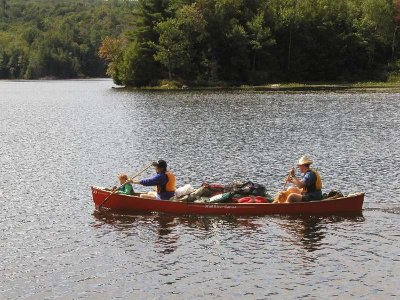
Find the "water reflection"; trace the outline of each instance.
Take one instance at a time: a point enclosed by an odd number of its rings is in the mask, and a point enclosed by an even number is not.
[[[155,243],[155,249],[159,251],[163,254],[169,254],[173,252],[177,249],[177,242],[180,236],[173,230],[176,226],[175,218],[172,216],[167,216],[155,215],[153,224],[156,224],[156,230],[158,234],[157,239]]]
[[[121,214],[105,210],[102,211],[94,210],[93,215],[97,222],[93,223],[93,227],[98,228],[102,227],[104,224],[111,225],[118,230],[125,230],[134,227],[136,222],[145,223],[157,224],[157,231],[160,236],[167,236],[173,233],[173,228],[179,225],[200,229],[204,231],[213,231],[218,225],[222,225],[233,228],[240,227],[246,227],[249,229],[255,229],[263,226],[254,221],[258,218],[256,217],[240,217],[229,215],[214,216],[196,215],[173,215],[158,213],[141,213],[137,215],[133,214]]]
[[[285,222],[278,223],[285,231],[289,233],[295,243],[302,246],[307,252],[313,252],[321,249],[324,244],[323,240],[330,224],[334,223],[351,222],[364,222],[365,220],[361,212],[360,214],[345,215],[321,216],[285,216],[279,217]]]
[[[117,230],[123,231],[133,227],[136,221],[142,220],[148,216],[151,216],[151,213],[137,215],[129,214],[130,215],[122,214],[116,214],[106,210],[101,211],[95,210],[92,215],[94,216],[97,221],[91,225],[96,228],[102,227],[106,224],[111,225]]]
[[[93,215],[95,222],[91,225],[95,228],[102,229],[101,234],[109,233],[110,230],[104,230],[103,226],[111,227],[111,231],[115,230],[124,233],[125,236],[135,235],[135,230],[150,232],[154,233],[153,237],[145,236],[143,238],[154,243],[154,250],[158,251],[162,254],[169,254],[173,252],[177,249],[180,236],[181,228],[191,229],[198,239],[208,239],[210,231],[216,234],[221,232],[221,227],[228,231],[233,231],[238,228],[244,228],[247,230],[239,230],[240,235],[250,235],[263,225],[258,222],[256,217],[250,217],[244,218],[226,215],[222,216],[208,216],[186,215],[180,216],[158,213],[151,213],[136,215],[130,215],[119,214],[109,211],[100,211],[94,210]]]
[[[324,242],[326,235],[331,229],[331,224],[344,223],[358,223],[366,221],[362,214],[323,216],[266,216],[263,221],[256,217],[218,216],[202,216],[190,215],[180,216],[158,213],[152,213],[136,215],[127,215],[95,211],[93,215],[96,221],[93,223],[93,227],[100,228],[105,225],[112,226],[111,230],[122,231],[126,236],[135,235],[135,230],[144,231],[153,233],[152,237],[147,236],[143,238],[151,241],[154,245],[154,250],[162,254],[170,254],[177,250],[183,226],[185,232],[190,228],[199,240],[208,239],[211,233],[220,234],[221,230],[236,234],[236,238],[252,240],[252,236],[264,231],[266,225],[265,219],[272,221],[279,227],[284,229],[288,235],[282,234],[280,238],[286,243],[299,246],[309,253],[323,249],[325,244],[329,243],[329,241]]]

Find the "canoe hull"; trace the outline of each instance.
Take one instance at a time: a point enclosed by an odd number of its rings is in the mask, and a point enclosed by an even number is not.
[[[109,195],[109,199],[103,204],[102,208],[107,208],[111,210],[123,212],[160,212],[174,214],[222,215],[259,215],[282,214],[298,214],[309,215],[332,214],[358,213],[362,211],[364,197],[364,193],[355,194],[350,196],[329,200],[295,203],[280,203],[276,204],[264,203],[192,203],[168,201],[156,200],[141,198],[135,196],[131,196],[116,194],[110,196],[110,192],[97,187],[92,187],[92,195],[96,209]]]

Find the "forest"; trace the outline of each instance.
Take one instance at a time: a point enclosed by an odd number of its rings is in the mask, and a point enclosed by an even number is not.
[[[139,87],[160,85],[164,82],[174,82],[178,85],[201,86],[222,86],[255,85],[278,82],[323,82],[386,81],[400,72],[400,0],[163,0],[112,1],[90,0],[66,1],[16,0],[0,0],[0,78],[18,78],[31,79],[51,77],[60,78],[111,77],[116,84]]]
[[[70,0],[0,0],[0,79],[29,79],[52,78],[72,78],[105,77],[106,63],[98,56],[98,49],[103,39],[108,36],[117,37],[128,30],[132,19],[134,3],[130,1]]]
[[[109,38],[103,41],[99,55],[109,62],[107,73],[116,83],[132,86],[148,86],[159,85],[165,80],[193,86],[213,86],[260,85],[271,82],[348,82],[372,80],[383,81],[399,71],[399,1],[386,0],[186,0],[139,0],[135,9],[134,27],[118,38]]]

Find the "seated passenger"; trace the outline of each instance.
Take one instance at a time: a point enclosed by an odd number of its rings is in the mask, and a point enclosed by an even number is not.
[[[303,201],[305,202],[318,200],[322,200],[322,190],[321,192],[322,185],[321,176],[316,170],[310,169],[310,165],[314,162],[306,156],[302,156],[299,160],[297,165],[302,174],[304,179],[300,180],[295,177],[295,173],[293,167],[287,180],[292,183],[299,188],[303,190],[301,195],[294,193],[290,194],[285,202],[299,202]]]
[[[113,188],[113,192],[115,191],[119,194],[132,195],[134,192],[132,185],[129,181],[128,183],[128,176],[125,174],[119,174],[118,177],[120,184],[120,186],[117,190],[117,186]]]
[[[132,179],[129,181],[135,184],[140,184],[144,186],[156,186],[156,192],[149,192],[145,194],[141,194],[140,197],[145,198],[155,199],[162,200],[168,200],[174,196],[175,192],[175,177],[171,171],[167,171],[167,164],[165,160],[160,160],[156,162],[153,162],[153,166],[155,167],[156,175],[151,178],[139,180]]]

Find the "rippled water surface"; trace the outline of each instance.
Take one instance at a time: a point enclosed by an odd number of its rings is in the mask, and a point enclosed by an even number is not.
[[[400,95],[387,93],[321,93],[203,92],[143,92],[114,89],[110,80],[0,82],[0,202],[2,206],[0,214],[0,299],[111,299],[265,299],[324,298],[328,297],[378,299],[399,298],[398,281],[400,277],[400,138]],[[291,216],[237,217],[178,216],[158,214],[136,215],[99,214],[95,211],[90,192],[90,185],[114,186],[118,172],[136,173],[157,157],[166,159],[177,176],[179,186],[188,183],[198,185],[203,181],[227,183],[246,179],[265,184],[272,195],[282,187],[282,180],[290,166],[305,152],[312,157],[325,182],[325,192],[335,188],[347,193],[366,192],[363,214],[355,216],[307,217]]]

